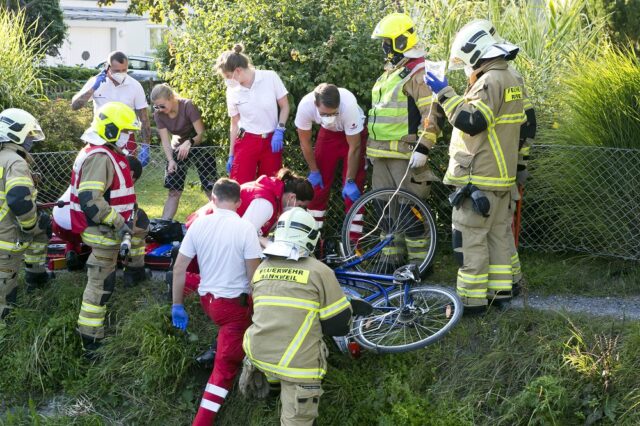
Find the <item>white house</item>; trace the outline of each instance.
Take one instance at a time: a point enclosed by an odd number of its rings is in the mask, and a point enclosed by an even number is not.
[[[105,61],[109,53],[114,50],[122,50],[128,55],[134,55],[145,56],[152,55],[157,45],[161,43],[163,33],[167,26],[151,23],[147,16],[129,15],[126,11],[129,1],[125,0],[117,0],[112,6],[98,7],[96,0],[61,0],[60,4],[63,11],[64,20],[68,28],[67,37],[57,57],[47,57],[47,65],[83,65],[87,67],[93,67]]]

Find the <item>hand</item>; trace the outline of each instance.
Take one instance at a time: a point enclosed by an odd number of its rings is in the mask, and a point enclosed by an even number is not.
[[[282,128],[277,128],[274,132],[274,133],[271,140],[271,144],[272,152],[275,153],[281,152],[283,147],[284,133],[284,129]]]
[[[92,90],[96,91],[101,85],[103,83],[106,81],[107,72],[108,71],[104,70],[98,74],[95,78],[94,83],[92,87]]]
[[[489,217],[490,207],[490,202],[486,195],[474,185],[469,186],[469,194],[471,198],[472,202],[472,207],[475,212],[485,217]]]
[[[359,189],[356,183],[352,180],[347,180],[347,181],[344,186],[342,191],[342,195],[343,199],[349,198],[352,202],[354,202],[359,198],[361,194]]]
[[[516,174],[516,181],[519,187],[524,187],[527,180],[530,175],[530,174],[527,169],[522,169],[524,170],[518,170]]]
[[[234,158],[234,156],[232,155],[230,155],[226,164],[226,170],[229,175],[232,167],[232,165]]]
[[[127,234],[131,235],[132,234],[132,230],[131,229],[127,224],[128,223],[123,223],[123,224],[118,230],[118,235],[120,238],[121,239]]]
[[[186,141],[185,141],[178,147],[177,152],[177,159],[181,161],[182,161],[186,160],[189,154],[190,149],[192,145],[192,141],[190,139]]]
[[[420,153],[416,151],[417,152],[413,152],[411,157],[409,161],[409,167],[412,168],[417,168],[422,167],[426,164],[427,160],[427,155]]]
[[[172,159],[168,161],[167,170],[168,174],[172,174],[176,172],[177,170],[177,162],[174,160]]]
[[[172,322],[173,326],[185,332],[189,321],[189,317],[187,313],[182,304],[172,304]]]
[[[448,81],[445,75],[444,80],[439,80],[432,72],[427,72],[424,77],[424,81],[431,89],[435,94],[439,93],[443,89],[448,86]]]
[[[314,187],[319,186],[322,190],[324,187],[323,180],[320,171],[311,171],[308,176],[307,179],[312,185]]]

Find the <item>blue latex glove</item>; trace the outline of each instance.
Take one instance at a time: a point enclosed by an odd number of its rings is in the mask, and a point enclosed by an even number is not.
[[[319,185],[322,190],[324,187],[322,176],[320,172],[321,171],[311,171],[308,176],[307,179],[312,185],[314,188]]]
[[[187,327],[189,321],[189,317],[182,304],[172,304],[172,320],[173,326],[183,331],[185,331]]]
[[[229,175],[230,173],[234,157],[233,155],[230,155],[226,164],[226,170]]]
[[[271,140],[271,144],[272,152],[275,153],[282,151],[284,138],[284,129],[280,128],[277,128],[274,132],[274,133]]]
[[[95,78],[94,84],[93,84],[92,88],[94,91],[98,89],[102,83],[106,82],[107,72],[108,71],[104,70],[98,74]]]
[[[357,185],[354,181],[347,181],[342,191],[342,195],[343,199],[349,198],[352,202],[354,202],[359,198],[361,194],[359,189]]]
[[[435,94],[439,93],[443,89],[448,86],[448,81],[445,75],[444,80],[439,80],[435,75],[428,71],[424,77],[424,81],[431,89]]]

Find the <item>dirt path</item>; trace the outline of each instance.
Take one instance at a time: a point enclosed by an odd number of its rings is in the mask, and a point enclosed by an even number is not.
[[[625,319],[630,320],[640,320],[640,296],[620,297],[592,297],[557,295],[543,296],[530,294],[527,301],[528,307],[533,309],[588,314],[593,316],[612,317],[621,320]],[[520,309],[524,307],[524,299],[521,295],[511,302],[511,307]]]

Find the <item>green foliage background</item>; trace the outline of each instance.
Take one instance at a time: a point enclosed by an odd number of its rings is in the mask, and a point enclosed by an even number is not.
[[[27,38],[34,41],[38,49],[50,55],[57,55],[64,41],[67,28],[64,22],[63,13],[61,9],[59,0],[41,0],[35,1],[13,0],[0,1],[0,9],[11,11],[15,13],[20,12],[24,13],[25,17],[23,24],[23,29]]]

